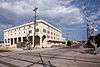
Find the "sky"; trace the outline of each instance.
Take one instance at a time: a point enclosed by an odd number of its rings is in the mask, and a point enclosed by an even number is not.
[[[34,6],[38,7],[37,14],[37,19],[42,19],[53,25],[61,30],[62,30],[63,36],[68,39],[75,40],[85,40],[86,38],[86,24],[83,19],[84,16],[83,13],[84,8],[88,8],[86,9],[88,16],[92,22],[94,22],[97,27],[98,31],[96,32],[97,34],[100,33],[100,0],[0,0],[0,40],[3,40],[3,30],[8,29],[6,28],[14,27],[14,26],[26,23],[28,23],[34,20],[34,14],[33,9],[36,7]],[[86,3],[85,7],[84,4],[84,3]]]

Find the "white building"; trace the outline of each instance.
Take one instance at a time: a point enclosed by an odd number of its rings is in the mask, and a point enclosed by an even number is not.
[[[20,44],[20,45],[17,43],[22,43],[27,42],[27,38],[28,40],[31,44],[31,47],[51,47],[53,45],[61,45],[63,42],[64,41],[62,35],[61,31],[55,27],[43,20],[37,20],[36,25],[35,29],[36,27],[35,34],[35,41],[34,38],[34,22],[32,22],[21,25],[11,28],[4,30],[4,41],[5,45],[9,45],[11,47],[16,47],[14,48],[18,47],[17,48],[25,47],[25,45],[24,44]]]

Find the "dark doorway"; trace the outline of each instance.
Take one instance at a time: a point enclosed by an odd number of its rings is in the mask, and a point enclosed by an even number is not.
[[[26,42],[27,41],[27,37],[23,37],[23,42]]]
[[[13,45],[13,38],[11,38],[11,45]]]
[[[34,40],[35,38],[34,43],[34,48],[36,45],[40,45],[40,37],[38,36],[39,35],[35,36]]]
[[[42,37],[42,44],[43,42],[46,37],[44,34]]]
[[[18,37],[18,42],[21,42],[21,37]]]
[[[17,38],[14,38],[14,44],[17,44]]]

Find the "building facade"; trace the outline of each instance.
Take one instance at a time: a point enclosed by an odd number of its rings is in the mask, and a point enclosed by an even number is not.
[[[5,45],[9,45],[8,46],[16,48],[17,47],[18,48],[25,47],[25,43],[23,42],[30,43],[32,44],[29,46],[34,47],[51,47],[53,45],[62,45],[64,40],[62,36],[62,34],[60,30],[50,24],[43,20],[37,20],[35,27],[35,36],[34,33],[34,22],[32,22],[21,25],[11,28],[4,30],[4,41]]]

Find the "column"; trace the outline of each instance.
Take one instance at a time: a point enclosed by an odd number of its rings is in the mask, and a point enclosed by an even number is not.
[[[40,36],[40,47],[44,48],[42,47],[44,47],[43,44],[42,40],[42,36]]]

